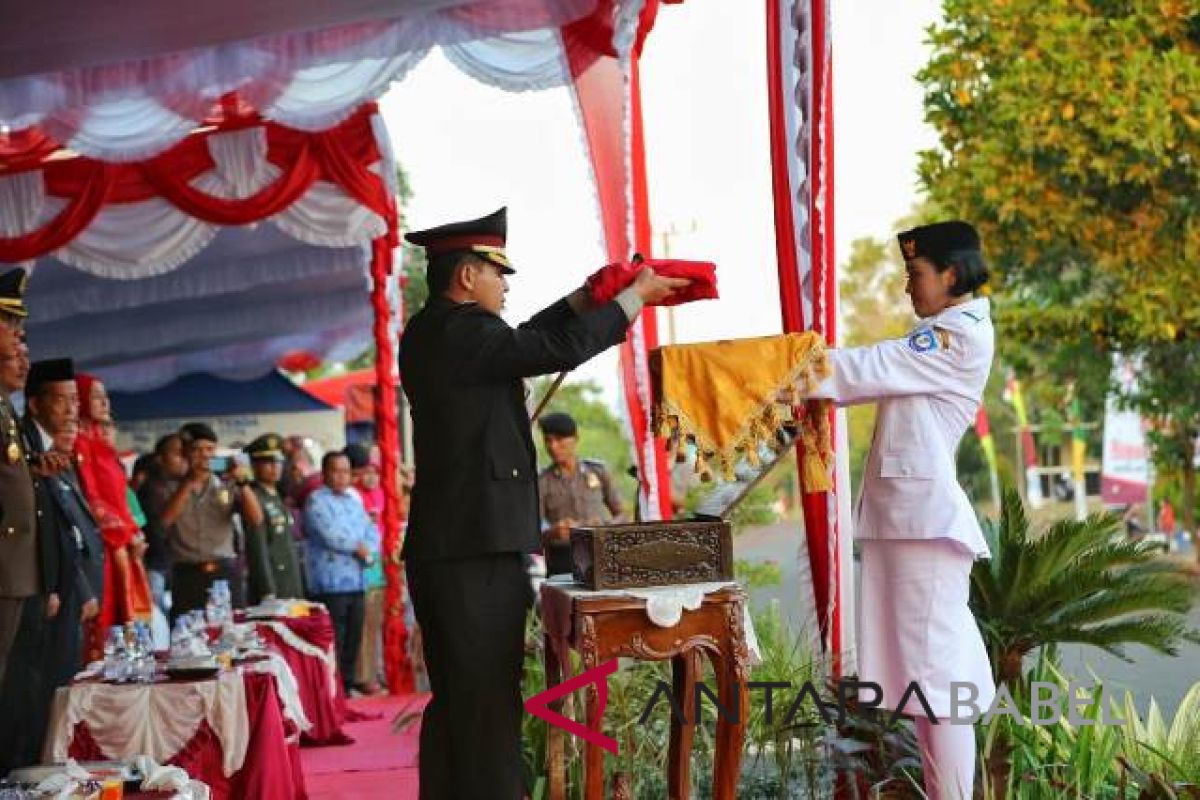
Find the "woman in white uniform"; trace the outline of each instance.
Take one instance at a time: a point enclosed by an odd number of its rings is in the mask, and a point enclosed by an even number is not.
[[[915,693],[908,696],[901,711],[914,717],[922,754],[927,795],[931,798],[971,798],[975,767],[975,739],[972,725],[950,725],[952,683],[973,683],[978,692],[974,704],[986,711],[996,691],[985,647],[968,605],[970,573],[974,560],[991,556],[972,507],[956,478],[955,453],[961,437],[974,420],[990,370],[994,346],[988,299],[971,297],[989,277],[975,229],[963,221],[950,221],[917,228],[898,235],[907,273],[906,291],[921,322],[905,337],[865,347],[838,349],[831,353],[832,374],[810,396],[829,398],[841,406],[877,402],[877,420],[865,470],[855,529],[860,546],[862,595],[859,607],[859,680],[878,683],[883,693],[881,708],[896,710],[910,684],[915,682],[939,723],[931,722]],[[960,703],[970,699],[968,690],[958,689]],[[961,705],[958,717],[971,710]]]

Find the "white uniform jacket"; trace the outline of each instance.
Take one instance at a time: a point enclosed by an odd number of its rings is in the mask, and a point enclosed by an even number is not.
[[[877,402],[878,413],[856,517],[857,539],[923,539],[948,538],[962,543],[980,558],[991,556],[973,509],[957,479],[955,461],[957,446],[967,427],[973,423],[991,367],[995,342],[988,299],[981,298],[953,307],[923,321],[905,338],[883,341],[875,345],[831,350],[832,373],[810,396],[832,399],[838,406]]]

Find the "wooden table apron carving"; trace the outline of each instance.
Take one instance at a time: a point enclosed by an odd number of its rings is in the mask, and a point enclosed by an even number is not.
[[[745,593],[734,585],[706,595],[700,608],[685,612],[679,623],[669,628],[656,626],[647,616],[645,600],[632,597],[572,595],[560,585],[543,584],[542,591],[547,689],[562,683],[564,664],[569,668],[569,650],[579,652],[585,672],[617,656],[649,661],[671,660],[672,666],[672,692],[689,721],[693,721],[695,688],[705,655],[711,660],[718,687],[718,701],[733,719],[720,714],[717,722],[713,790],[713,800],[735,800],[748,710],[747,688],[749,655],[743,621]],[[672,716],[668,765],[669,798],[688,800],[690,784],[689,767],[694,728]],[[548,731],[547,758],[550,800],[564,800],[566,777],[563,731],[552,724]],[[603,748],[589,743],[585,745],[584,774],[584,798],[598,800],[604,796]],[[599,695],[594,683],[585,690],[584,725],[598,729]],[[569,615],[548,614],[546,609],[570,602]],[[564,698],[550,703],[550,709],[562,714]]]

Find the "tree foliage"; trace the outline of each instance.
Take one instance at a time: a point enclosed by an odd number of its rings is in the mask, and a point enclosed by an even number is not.
[[[1200,341],[1200,182],[1200,7],[1187,0],[998,0],[986,3],[946,0],[944,23],[931,28],[932,60],[918,76],[925,88],[927,117],[940,135],[940,146],[921,155],[920,176],[936,204],[973,220],[982,230],[990,258],[999,269],[1009,301],[1005,322],[1030,338],[1074,338],[1124,349],[1183,337]]]
[[[404,323],[423,306],[428,296],[428,287],[426,279],[426,261],[424,249],[402,242],[400,257],[400,276],[403,301]],[[400,210],[402,234],[408,230],[404,213],[413,195],[410,182],[407,174],[401,165],[397,164],[396,168],[397,188],[397,204]]]
[[[1194,475],[1179,454],[1200,425],[1200,407],[1179,399],[1200,393],[1195,372],[1181,355],[1200,346],[1200,142],[1200,6],[1192,0],[946,0],[943,21],[930,29],[931,59],[918,76],[925,89],[926,117],[939,134],[939,146],[921,154],[920,177],[934,204],[979,226],[999,293],[995,315],[1001,354],[1049,404],[1063,409],[1072,394],[1081,399],[1084,419],[1098,419],[1109,387],[1112,352],[1144,358],[1139,395],[1125,399],[1155,419],[1158,435],[1152,438],[1157,460],[1177,465],[1186,486],[1185,515],[1194,500]]]

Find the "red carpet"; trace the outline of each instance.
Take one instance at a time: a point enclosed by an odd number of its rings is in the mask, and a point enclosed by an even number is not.
[[[352,745],[301,749],[301,758],[310,800],[372,800],[376,798],[394,800],[416,800],[418,791],[417,762],[419,719],[413,719],[402,731],[393,731],[394,723],[398,718],[419,713],[428,699],[427,694],[398,697],[356,698],[349,701],[351,708],[369,715],[382,714],[380,719],[346,723],[344,731],[356,740]]]

